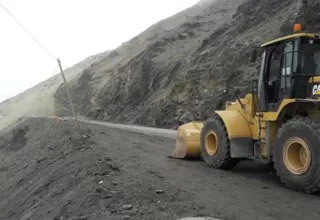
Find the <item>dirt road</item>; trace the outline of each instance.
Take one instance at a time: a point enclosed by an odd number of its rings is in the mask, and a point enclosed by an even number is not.
[[[32,119],[24,122],[19,128],[2,135],[0,139],[0,219],[10,220],[15,219],[47,219],[51,220],[70,219],[175,219],[191,216],[210,216],[226,220],[241,219],[245,220],[316,219],[320,218],[320,212],[318,208],[320,204],[319,196],[312,196],[296,192],[283,188],[270,167],[247,161],[240,163],[234,170],[229,172],[210,169],[201,161],[184,161],[171,159],[167,157],[171,152],[174,144],[174,139],[111,128],[102,125],[81,123],[82,131],[74,131],[74,123],[69,121],[64,122],[50,119]]]

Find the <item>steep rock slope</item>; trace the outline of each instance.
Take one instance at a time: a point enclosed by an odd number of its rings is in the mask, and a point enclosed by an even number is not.
[[[210,117],[212,110],[221,108],[226,100],[232,98],[235,91],[239,89],[244,92],[248,90],[251,79],[256,77],[259,63],[250,64],[248,60],[252,45],[259,45],[263,42],[285,34],[291,33],[294,22],[300,21],[307,30],[314,31],[319,30],[319,0],[263,0],[215,1],[203,0],[193,7],[155,25],[113,52],[102,61],[85,70],[79,80],[73,82],[73,96],[77,105],[77,111],[81,114],[95,119],[102,120],[162,127],[175,127],[179,121],[186,121],[194,119],[205,119]],[[56,114],[63,116],[70,114],[64,88],[62,85],[55,95],[56,101]],[[223,95],[222,90],[226,85],[231,91],[230,95]]]
[[[223,1],[201,1],[197,5],[154,25],[140,35],[115,50],[104,60],[83,72],[83,77],[78,81],[74,83],[73,96],[77,104],[79,113],[95,119],[166,127],[172,120],[172,116],[178,118],[187,111],[179,102],[186,99],[182,93],[177,101],[172,88],[180,86],[180,76],[189,70],[191,55],[195,53],[205,39],[211,35],[212,31],[225,24],[230,20],[240,1],[236,3],[227,3]],[[56,101],[56,114],[63,116],[70,113],[64,87],[62,85],[55,95]]]
[[[249,79],[257,76],[258,61],[254,64],[248,63],[248,57],[251,45],[258,45],[265,41],[291,32],[293,23],[297,21],[301,22],[306,30],[318,32],[320,27],[319,0],[259,0],[201,0],[198,4],[176,15],[157,23],[110,53],[106,52],[89,58],[71,68],[66,71],[67,79],[71,81],[71,90],[78,114],[95,119],[124,123],[130,123],[161,127],[175,127],[179,121],[185,122],[194,119],[205,119],[211,115],[212,110],[220,108],[224,105],[224,101],[232,98],[236,89],[247,91]],[[71,115],[68,104],[66,93],[60,76],[56,75],[21,94],[0,104],[0,130],[12,123],[22,116],[32,116]],[[230,95],[223,95],[221,89],[227,85],[231,91]]]

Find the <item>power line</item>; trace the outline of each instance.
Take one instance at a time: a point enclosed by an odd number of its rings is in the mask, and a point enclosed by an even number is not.
[[[38,45],[44,49],[49,56],[56,60],[58,59],[52,54],[54,53],[52,53],[38,40],[23,26],[15,17],[3,4],[0,4],[0,5],[15,21],[31,38],[37,43],[38,43]]]
[[[40,41],[35,38],[15,17],[3,4],[0,4],[0,5],[12,18],[32,39],[53,59],[57,60],[60,71],[64,81],[65,86],[67,91],[67,95],[69,100],[72,112],[77,124],[77,127],[80,128],[80,127],[76,113],[71,97],[68,86],[60,60],[53,55],[44,45],[40,43]]]

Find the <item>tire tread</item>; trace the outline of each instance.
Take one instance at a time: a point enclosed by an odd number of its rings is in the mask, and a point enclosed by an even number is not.
[[[278,133],[276,137],[276,140],[280,138],[281,137],[283,132],[290,126],[295,125],[301,125],[307,126],[318,134],[320,134],[320,120],[318,119],[313,119],[305,117],[296,117],[284,123],[279,129]],[[280,175],[279,173],[282,168],[281,167],[281,163],[279,163],[275,158],[277,157],[273,157],[274,159],[274,167],[278,176],[279,176],[282,183],[288,188],[297,191],[304,192],[310,194],[320,192],[320,174],[316,182],[317,182],[316,186],[311,189],[304,189],[298,186],[294,183],[285,181]],[[277,146],[275,147],[279,147],[281,146]],[[316,158],[319,159],[320,159],[320,158]]]
[[[209,164],[207,163],[208,166],[213,168],[229,170],[236,166],[238,162],[238,159],[232,158],[230,152],[230,141],[229,139],[227,130],[225,125],[223,121],[218,114],[214,113],[214,115],[206,122],[210,122],[210,121],[216,124],[220,127],[222,128],[223,133],[223,137],[226,141],[226,146],[223,148],[224,152],[223,157],[219,162],[218,164]],[[207,124],[203,125],[206,126],[206,125]]]

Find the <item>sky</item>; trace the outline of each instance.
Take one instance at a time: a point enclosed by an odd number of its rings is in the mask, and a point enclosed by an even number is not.
[[[64,68],[69,67],[81,61],[87,57],[108,50],[113,49],[137,35],[158,21],[166,18],[195,4],[199,0],[44,0],[0,0],[0,4],[4,5],[26,28],[33,35],[56,57],[60,59]],[[51,57],[21,29],[9,15],[0,7],[0,102],[5,100],[20,93],[46,79],[58,72],[56,60]]]

